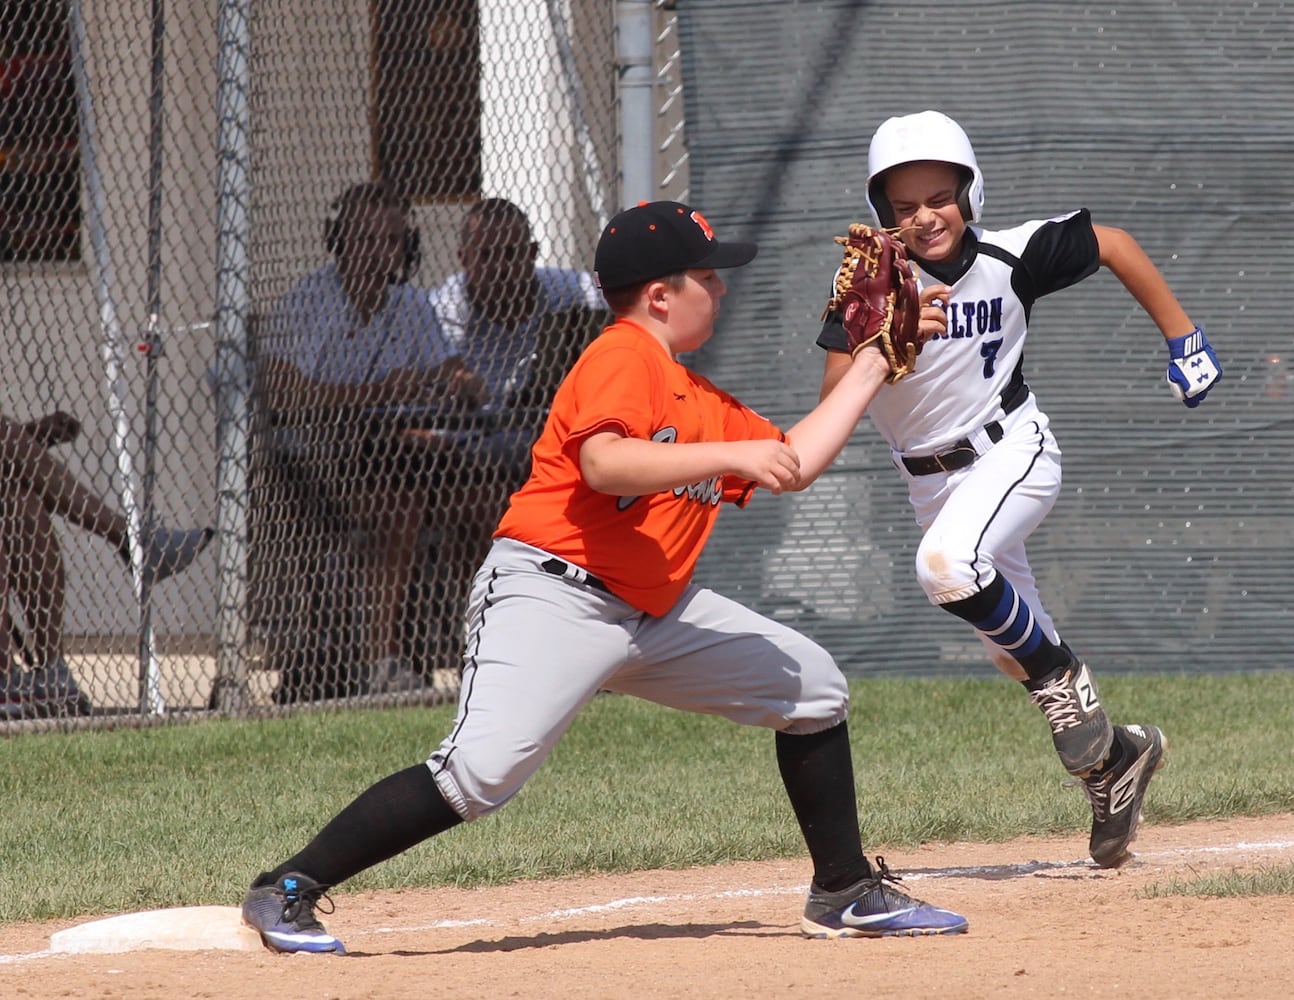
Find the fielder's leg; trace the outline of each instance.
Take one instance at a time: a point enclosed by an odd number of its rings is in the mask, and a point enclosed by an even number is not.
[[[893,887],[898,880],[878,857],[875,867],[864,856],[859,835],[854,776],[847,725],[848,685],[829,653],[805,636],[717,593],[692,585],[666,617],[642,620],[634,632],[635,658],[608,681],[608,688],[688,711],[720,715],[738,723],[774,728],[779,772],[813,863],[814,875],[800,927],[807,937],[912,936],[960,932],[967,928],[965,917],[909,897]]]
[[[859,835],[851,754],[846,721],[827,730],[807,735],[775,734],[779,771],[813,862],[814,874],[800,925],[803,935],[815,938],[913,936],[959,933],[968,929],[966,917],[908,896],[895,887],[900,878],[891,874],[882,857],[876,859],[875,868],[863,854]]]
[[[386,777],[366,790],[326,825],[304,849],[270,871],[258,875],[242,902],[243,920],[258,931],[268,947],[283,952],[345,953],[343,943],[324,928],[315,915],[329,888],[462,822],[462,818],[444,801],[426,764],[418,764]]]

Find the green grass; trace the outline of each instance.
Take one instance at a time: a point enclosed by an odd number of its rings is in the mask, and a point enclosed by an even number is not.
[[[1212,898],[1249,897],[1273,895],[1294,895],[1294,866],[1270,866],[1247,872],[1233,871],[1226,873],[1212,874],[1192,879],[1175,878],[1147,887],[1141,894],[1146,898],[1159,898],[1169,896],[1205,897]]]
[[[204,903],[234,903],[255,873],[291,855],[356,794],[381,777],[425,758],[452,723],[453,706],[439,708],[314,714],[268,721],[227,721],[105,732],[32,734],[0,741],[0,922]],[[485,884],[586,873],[803,856],[804,848],[778,780],[771,734],[609,695],[593,701],[534,779],[505,810],[479,823],[461,826],[350,880],[348,889]],[[998,679],[914,680],[854,680],[851,725],[864,842],[868,849],[908,848],[927,841],[999,841],[1023,834],[1075,834],[1079,853],[1091,815],[1079,789],[1067,789],[1043,720],[1015,684]],[[1294,758],[1287,715],[1294,698],[1294,674],[1105,677],[1101,693],[1119,721],[1155,721],[1171,738],[1169,765],[1157,780],[1145,814],[1152,824],[1294,810]]]

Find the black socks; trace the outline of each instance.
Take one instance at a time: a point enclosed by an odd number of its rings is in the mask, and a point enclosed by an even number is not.
[[[814,866],[814,883],[818,888],[828,892],[841,890],[869,875],[871,871],[861,849],[851,752],[846,723],[842,723],[822,732],[806,735],[776,734],[776,752],[780,773]]]
[[[336,885],[364,870],[407,850],[426,839],[463,822],[462,818],[445,802],[426,764],[419,764],[391,775],[371,786],[346,807],[300,852],[273,870],[262,874],[253,885],[272,884],[287,872],[298,871],[328,886]]]

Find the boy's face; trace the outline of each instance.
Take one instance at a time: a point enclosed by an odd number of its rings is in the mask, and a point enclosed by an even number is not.
[[[339,267],[343,272],[367,282],[384,283],[401,272],[404,262],[406,232],[404,216],[398,207],[373,205],[358,208],[343,222],[341,231],[342,249],[339,259]]]
[[[959,253],[966,225],[956,198],[962,182],[962,172],[952,164],[925,161],[899,165],[884,174],[884,190],[894,212],[896,226],[901,229],[900,238],[912,254],[926,260],[937,262],[951,259]]]
[[[687,271],[681,288],[668,290],[671,300],[669,308],[671,349],[676,355],[698,349],[711,337],[719,311],[719,301],[726,292],[726,285],[715,269],[692,269]]]

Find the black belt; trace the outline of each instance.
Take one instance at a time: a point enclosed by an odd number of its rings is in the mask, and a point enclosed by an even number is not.
[[[920,476],[959,470],[971,465],[980,455],[968,437],[956,442],[950,449],[931,456],[901,456],[901,462],[911,475]],[[1029,387],[1022,380],[1008,387],[1004,393],[1001,404],[1005,415],[1009,414],[1019,407],[1029,395]],[[1002,439],[1004,432],[1000,422],[994,421],[984,425],[983,431],[994,444]]]
[[[600,579],[592,574],[564,561],[553,557],[540,564],[542,569],[550,575],[566,578],[575,582],[581,583],[611,595],[611,589]]]

